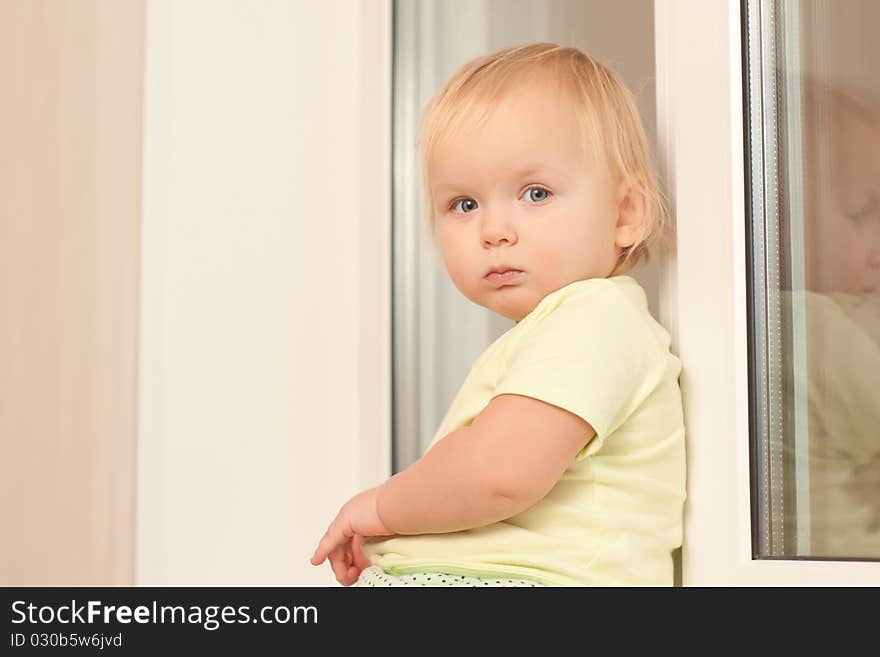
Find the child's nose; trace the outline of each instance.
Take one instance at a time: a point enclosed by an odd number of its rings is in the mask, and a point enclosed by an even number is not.
[[[485,246],[496,246],[505,242],[509,245],[516,242],[516,234],[510,221],[503,217],[498,211],[491,213],[484,213],[481,228],[481,239]]]

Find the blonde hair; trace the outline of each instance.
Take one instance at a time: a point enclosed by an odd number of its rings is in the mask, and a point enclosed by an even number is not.
[[[579,49],[550,43],[531,43],[501,50],[472,60],[456,71],[429,101],[422,114],[418,143],[426,226],[434,246],[435,214],[431,200],[429,162],[435,147],[476,116],[476,126],[480,125],[513,84],[533,79],[542,73],[549,73],[549,80],[566,92],[574,107],[584,153],[611,166],[612,180],[625,182],[645,202],[645,230],[637,242],[621,251],[613,275],[650,261],[649,248],[655,244],[668,245],[669,214],[654,171],[647,140],[632,93],[614,71]]]

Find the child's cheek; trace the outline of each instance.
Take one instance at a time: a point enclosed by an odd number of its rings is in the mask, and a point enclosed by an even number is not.
[[[443,258],[446,269],[455,286],[468,298],[472,298],[475,292],[474,288],[483,281],[480,280],[479,263],[471,263],[466,256],[466,252],[457,245],[448,242],[443,245]]]

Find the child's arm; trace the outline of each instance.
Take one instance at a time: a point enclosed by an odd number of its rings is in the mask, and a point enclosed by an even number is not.
[[[529,397],[512,394],[502,394],[494,398],[469,426],[454,431],[439,441],[417,462],[381,485],[359,493],[343,506],[321,540],[310,562],[317,565],[329,558],[337,580],[347,586],[356,580],[364,564],[356,564],[360,545],[353,545],[353,538],[402,534],[444,533],[486,525],[515,515],[536,503],[553,487],[576,454],[595,434],[591,426],[581,418],[563,409]]]
[[[383,484],[359,493],[344,504],[320,541],[310,561],[316,566],[328,558],[338,581],[346,586],[353,583],[363,568],[357,564],[360,546],[353,543],[357,537],[449,532],[483,525],[514,515],[523,508],[513,497],[494,486],[493,467],[483,457],[485,442],[477,439],[473,425],[455,430],[440,441],[421,459]]]
[[[492,463],[483,452],[484,445],[476,438],[473,426],[459,428],[443,438],[419,460],[384,483],[377,491],[377,512],[387,528],[396,534],[414,534],[450,532],[485,525],[514,515],[525,508],[496,484]]]
[[[573,458],[595,433],[590,425],[579,417],[560,408],[527,396],[504,394],[494,398],[469,426],[454,431],[435,444],[421,459],[380,486],[377,492],[377,512],[385,527],[396,534],[442,533],[478,527],[508,518],[528,508],[544,497],[558,480]]]

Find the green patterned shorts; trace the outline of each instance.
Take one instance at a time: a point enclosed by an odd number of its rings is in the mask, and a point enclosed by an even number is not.
[[[496,578],[482,578],[458,575],[452,575],[436,572],[425,572],[402,575],[393,575],[385,573],[380,567],[372,566],[363,570],[354,586],[363,587],[376,587],[431,586],[446,587],[450,586],[471,587],[487,586],[492,587],[541,587],[545,585],[533,581],[524,579]]]

